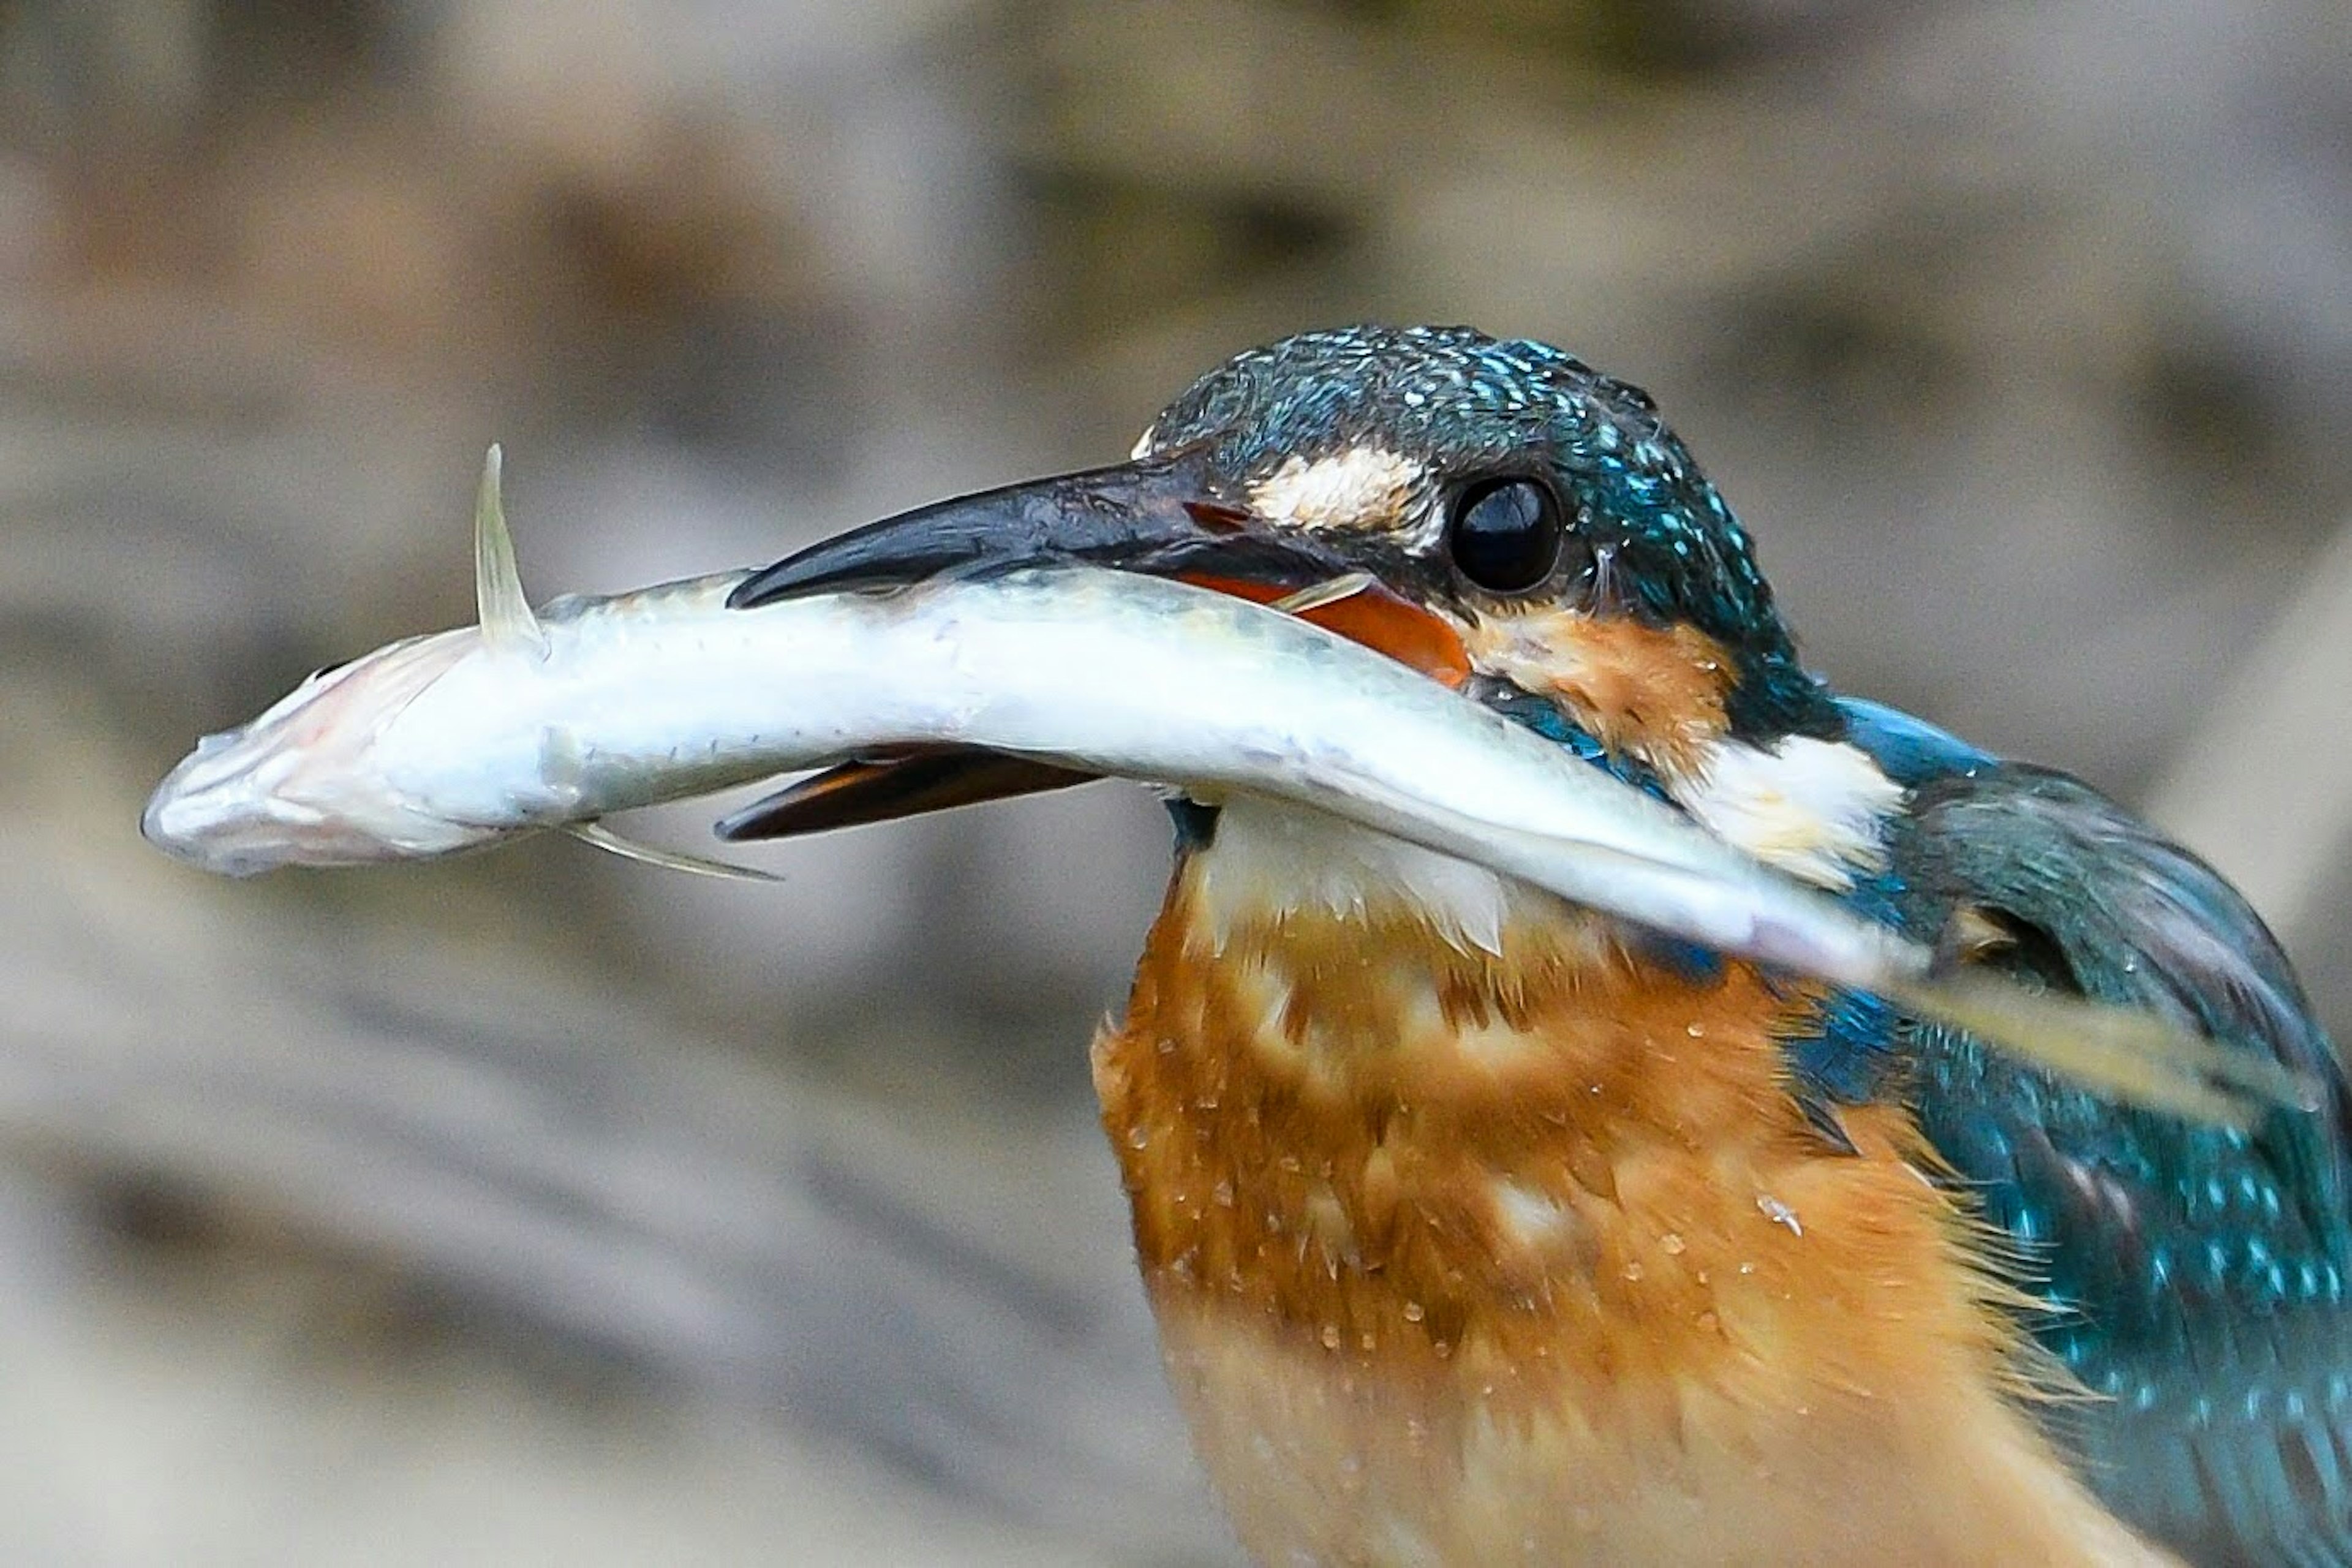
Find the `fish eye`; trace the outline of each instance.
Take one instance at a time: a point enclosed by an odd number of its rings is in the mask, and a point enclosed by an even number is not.
[[[1453,501],[1446,542],[1454,565],[1473,584],[1495,593],[1519,593],[1537,586],[1549,576],[1559,557],[1564,530],[1561,504],[1549,485],[1525,476],[1486,479],[1464,489]]]

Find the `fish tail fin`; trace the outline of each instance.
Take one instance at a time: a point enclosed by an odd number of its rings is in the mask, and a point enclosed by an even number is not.
[[[760,868],[644,844],[619,836],[597,821],[565,825],[565,831],[594,847],[618,857],[663,868],[721,879],[772,883],[785,879],[777,874]]]
[[[2248,1126],[2268,1107],[2310,1110],[2316,1106],[2317,1085],[2266,1056],[2225,1047],[2147,1010],[2036,992],[1994,978],[1949,974],[1874,986],[1884,996],[1923,1017],[1967,1031],[2011,1054],[2128,1103],[2223,1125]]]

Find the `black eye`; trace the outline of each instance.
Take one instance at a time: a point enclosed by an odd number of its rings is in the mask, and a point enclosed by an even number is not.
[[[1454,502],[1447,542],[1455,565],[1471,583],[1495,593],[1515,593],[1536,586],[1549,577],[1559,558],[1564,527],[1559,500],[1546,485],[1526,478],[1505,478],[1482,482],[1465,490]]]

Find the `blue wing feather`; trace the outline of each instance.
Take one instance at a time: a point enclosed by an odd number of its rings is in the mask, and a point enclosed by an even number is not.
[[[1893,710],[1855,703],[1853,737],[1914,791],[1910,810],[1891,826],[1889,874],[1864,892],[1914,931],[1936,933],[1962,908],[1993,914],[2021,940],[1993,959],[2028,978],[2162,1012],[2239,1048],[2268,1054],[2326,1086],[2317,1112],[2275,1111],[2250,1131],[2201,1126],[2117,1106],[1986,1049],[1969,1037],[1859,1009],[1795,1051],[1801,1073],[1808,1047],[1852,1073],[1858,1062],[1893,1063],[1867,1076],[1877,1091],[1906,1093],[1930,1141],[2036,1270],[2031,1285],[2049,1304],[2036,1334],[2100,1399],[2053,1412],[2094,1487],[2126,1520],[2198,1563],[2352,1563],[2352,1103],[2342,1068],[2274,940],[2245,901],[2213,870],[2074,778],[1992,759]]]

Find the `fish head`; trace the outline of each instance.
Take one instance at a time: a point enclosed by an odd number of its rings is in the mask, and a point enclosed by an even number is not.
[[[284,865],[337,866],[412,858],[469,847],[505,836],[510,829],[452,820],[397,788],[381,753],[394,721],[425,689],[482,646],[478,627],[400,640],[345,664],[319,670],[245,726],[205,737],[154,790],[141,820],[144,837],[178,859],[216,873],[243,877]]]

